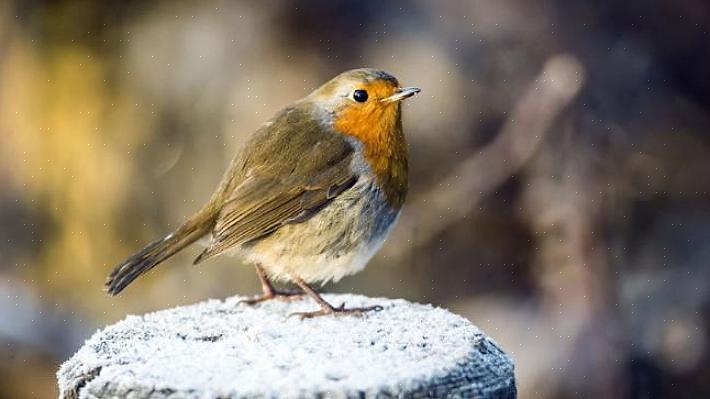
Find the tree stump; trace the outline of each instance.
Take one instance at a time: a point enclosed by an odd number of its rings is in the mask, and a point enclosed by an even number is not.
[[[325,299],[336,305],[357,306],[381,305],[384,309],[361,316],[321,317],[303,320],[288,315],[294,312],[318,309],[310,298],[287,302],[275,300],[252,306],[240,303],[241,297],[233,297],[223,301],[213,300],[138,316],[131,316],[94,334],[74,356],[61,366],[58,375],[60,398],[390,398],[515,398],[516,391],[512,361],[495,342],[468,321],[443,309],[404,301],[339,294],[326,294]]]

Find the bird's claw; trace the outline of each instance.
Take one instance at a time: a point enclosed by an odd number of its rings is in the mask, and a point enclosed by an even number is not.
[[[315,317],[331,315],[336,316],[361,316],[370,311],[379,311],[383,310],[383,307],[379,305],[365,307],[345,308],[345,303],[342,303],[340,306],[327,308],[322,308],[316,311],[306,312],[299,312],[291,313],[288,317],[298,317],[302,320]]]
[[[271,300],[290,301],[298,300],[304,297],[306,295],[302,292],[286,291],[276,291],[272,293],[259,295],[252,298],[244,299],[239,301],[238,304],[244,304],[252,306],[263,302]]]

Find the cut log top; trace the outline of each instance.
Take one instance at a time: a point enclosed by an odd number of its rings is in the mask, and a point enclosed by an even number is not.
[[[233,297],[223,301],[214,300],[138,316],[131,316],[94,334],[74,356],[61,366],[58,373],[60,398],[216,398],[409,397],[514,398],[516,394],[512,360],[491,339],[468,321],[443,309],[404,301],[351,295],[324,295],[330,303],[351,306],[383,305],[383,310],[362,316],[324,317],[303,320],[287,316],[294,312],[315,309],[316,305],[309,299],[291,302],[271,301],[253,307],[238,303],[241,297]]]

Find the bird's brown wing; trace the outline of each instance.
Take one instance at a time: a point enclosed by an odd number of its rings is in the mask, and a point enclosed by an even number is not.
[[[357,182],[357,176],[351,167],[353,148],[337,133],[323,130],[319,125],[303,115],[294,117],[293,113],[302,113],[302,110],[288,110],[277,116],[265,130],[259,133],[245,149],[245,158],[236,166],[244,171],[240,181],[232,183],[214,227],[210,246],[194,261],[197,263],[228,250],[234,246],[255,240],[272,233],[285,224],[303,222]]]

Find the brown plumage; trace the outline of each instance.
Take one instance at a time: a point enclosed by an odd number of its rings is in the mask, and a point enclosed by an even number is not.
[[[258,130],[232,162],[217,189],[204,207],[174,232],[150,244],[115,268],[106,283],[109,294],[118,294],[137,277],[191,243],[208,234],[211,238],[209,245],[196,259],[195,264],[228,251],[238,253],[255,263],[265,294],[252,302],[279,297],[271,284],[272,279],[296,283],[321,305],[321,310],[301,315],[312,316],[323,314],[360,312],[369,309],[348,309],[331,307],[307,283],[327,282],[361,270],[383,242],[397,217],[405,199],[407,188],[407,148],[402,130],[400,101],[418,92],[416,88],[400,88],[396,79],[387,73],[371,69],[357,69],[339,75],[306,97],[283,110]]]

